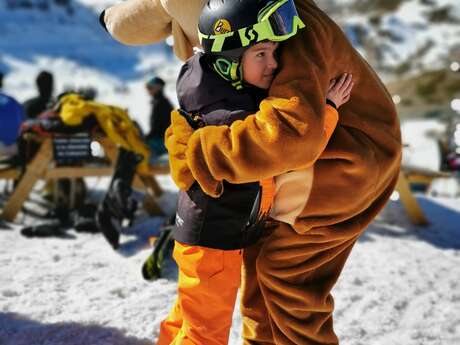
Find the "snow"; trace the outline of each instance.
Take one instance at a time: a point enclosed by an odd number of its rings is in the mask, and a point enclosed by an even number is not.
[[[151,282],[144,281],[140,273],[141,265],[150,252],[147,243],[147,234],[156,234],[163,218],[148,219],[147,232],[131,230],[123,235],[121,249],[117,252],[112,250],[100,234],[92,235],[69,231],[69,239],[28,239],[20,235],[18,225],[10,225],[13,229],[0,229],[2,248],[0,255],[0,345],[82,345],[86,344],[115,345],[139,345],[152,344],[158,336],[159,323],[166,315],[175,297],[177,272],[173,262],[169,260],[164,278]],[[335,317],[336,331],[343,344],[356,345],[364,344],[389,345],[457,345],[460,341],[460,295],[459,291],[460,261],[460,204],[457,199],[442,199],[419,195],[418,199],[431,223],[427,228],[419,228],[411,226],[399,202],[391,202],[356,244],[334,292],[336,304]],[[230,344],[240,344],[241,320],[236,309]],[[163,176],[160,183],[170,191],[169,198],[173,197],[174,186],[168,176]]]
[[[157,233],[164,218],[141,219],[138,226],[123,233],[121,250],[114,252],[100,234],[90,235],[70,230],[67,239],[28,239],[20,235],[20,224],[0,224],[0,345],[142,345],[153,344],[158,335],[159,324],[166,315],[175,297],[177,270],[172,260],[168,262],[164,278],[148,283],[141,278],[141,265],[150,252],[147,237]],[[435,198],[418,193],[418,199],[431,224],[423,228],[412,226],[399,201],[391,201],[357,243],[334,290],[336,309],[334,314],[336,331],[344,345],[460,345],[460,197],[457,193],[437,193]],[[176,103],[174,82],[181,64],[162,46],[135,48],[122,46],[112,41],[97,25],[97,15],[111,0],[73,0],[74,16],[68,17],[63,8],[50,8],[48,17],[39,12],[7,11],[3,1],[0,5],[0,68],[7,71],[4,89],[22,102],[35,94],[34,78],[40,69],[48,69],[56,75],[56,95],[67,88],[97,87],[99,101],[125,107],[144,129],[148,129],[149,98],[144,89],[145,80],[154,73],[167,80],[166,93]],[[439,170],[439,154],[433,133],[443,131],[443,126],[435,121],[411,121],[402,125],[404,142],[410,145],[404,150],[404,163]],[[173,212],[177,190],[169,175],[160,176],[160,183],[167,191],[159,202],[168,214]],[[404,26],[419,25],[423,17],[412,7],[413,1],[406,1],[395,16]],[[241,318],[236,307],[230,341],[231,345],[241,344]],[[451,191],[458,186],[458,179],[435,181],[436,188]],[[108,180],[88,179],[89,188],[102,191]],[[410,54],[415,47],[406,43],[400,45],[402,55]],[[349,16],[347,21],[365,24],[365,17]],[[443,30],[437,37],[448,39]],[[443,0],[442,3],[456,5],[453,1]]]
[[[144,281],[140,272],[142,264],[151,251],[148,245],[148,237],[157,234],[163,217],[142,218],[136,226],[123,232],[121,248],[118,252],[113,251],[99,233],[92,235],[70,231],[67,239],[28,239],[20,235],[19,225],[7,224],[11,229],[0,229],[0,345],[140,345],[153,344],[158,336],[160,322],[166,315],[175,298],[177,279],[177,270],[172,259],[167,263],[164,277],[152,282]],[[392,200],[357,243],[333,292],[336,306],[334,315],[336,331],[343,344],[352,345],[455,345],[460,343],[460,280],[460,195],[453,195],[449,198],[418,194],[417,198],[430,222],[428,227],[415,227],[409,221],[400,203]],[[403,126],[404,141],[414,148],[411,153],[433,166],[438,157],[429,150],[432,130],[442,131],[444,126],[430,120],[405,122]],[[168,213],[173,213],[177,190],[168,174],[158,178],[166,192],[159,202]],[[229,345],[241,345],[241,318],[236,307]],[[103,190],[108,180],[89,179],[90,190]],[[452,183],[443,189],[453,190]]]
[[[375,65],[384,68],[394,68],[406,63],[412,64],[411,73],[415,74],[424,70],[431,70],[444,68],[447,61],[452,58],[449,54],[459,45],[460,29],[459,23],[460,13],[460,2],[456,0],[428,1],[410,0],[402,1],[397,9],[393,12],[376,15],[371,7],[364,13],[358,11],[351,6],[358,2],[351,0],[336,0],[337,4],[342,6],[342,14],[337,15],[336,20],[340,23],[358,51],[368,58],[372,58],[372,48],[378,48],[378,61],[372,61]],[[441,22],[434,22],[429,19],[430,13],[449,7],[449,20]],[[357,32],[366,33],[360,42],[356,40]],[[369,18],[379,19],[380,24],[373,24]]]
[[[335,318],[337,332],[344,344],[434,344],[451,345],[458,344],[460,340],[460,325],[458,284],[460,252],[458,200],[455,210],[448,208],[442,201],[420,196],[419,200],[432,224],[427,228],[414,228],[407,223],[399,205],[391,202],[385,211],[387,221],[377,220],[361,238],[354,250],[335,290],[336,306]]]
[[[164,43],[141,47],[127,47],[116,42],[103,30],[98,21],[98,15],[103,8],[116,2],[107,0],[83,1],[71,0],[69,5],[72,9],[72,14],[68,13],[67,7],[55,5],[52,1],[48,10],[15,8],[9,11],[4,2],[0,2],[0,29],[2,33],[0,41],[0,70],[5,73],[4,84],[4,91],[22,102],[36,95],[35,76],[43,69],[53,72],[55,79],[55,96],[66,90],[93,87],[98,91],[97,100],[126,107],[144,129],[148,131],[149,98],[143,84],[150,75],[158,75],[167,81],[166,92],[173,103],[177,103],[175,93],[175,81],[181,64]],[[28,1],[35,4],[41,1]]]
[[[445,125],[436,120],[410,120],[402,123],[401,127],[402,139],[404,145],[403,152],[403,165],[422,168],[433,171],[439,171],[441,167],[441,163],[440,148],[436,137],[445,132]]]

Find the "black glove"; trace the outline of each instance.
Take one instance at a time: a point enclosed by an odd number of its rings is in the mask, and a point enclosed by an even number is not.
[[[204,127],[206,125],[204,121],[200,115],[194,114],[196,115],[187,112],[181,109],[178,109],[178,111],[187,121],[192,128],[196,130],[197,129]]]

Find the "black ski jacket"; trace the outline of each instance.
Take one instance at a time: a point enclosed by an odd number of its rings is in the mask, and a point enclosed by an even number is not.
[[[30,99],[24,102],[23,105],[24,109],[27,119],[33,119],[37,118],[40,114],[47,110],[51,101],[50,97],[45,97],[40,95],[38,96]]]
[[[176,224],[173,234],[174,239],[182,243],[218,249],[229,250],[244,248],[256,242],[261,235],[262,230],[260,224],[248,225],[253,209],[258,212],[256,200],[260,187],[258,182],[242,184],[231,184],[224,181],[224,193],[218,198],[213,198],[205,194],[196,182],[189,190],[179,192],[178,208],[176,216]],[[265,91],[255,88],[248,88],[238,91],[211,69],[206,55],[199,53],[190,58],[181,69],[177,82],[177,92],[180,108],[188,113],[201,115],[205,125],[228,125],[237,120],[241,120],[258,109],[259,102],[266,96]]]
[[[153,98],[152,96],[151,104],[152,106],[150,118],[150,131],[147,136],[148,139],[159,138],[163,139],[166,130],[170,125],[170,114],[173,108],[170,102],[164,95],[161,89]]]

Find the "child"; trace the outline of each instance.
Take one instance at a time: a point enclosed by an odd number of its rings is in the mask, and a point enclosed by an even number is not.
[[[196,183],[187,191],[180,191],[176,220],[174,258],[179,266],[178,298],[169,316],[162,322],[158,344],[184,344],[221,345],[227,343],[236,296],[240,283],[241,249],[255,243],[263,234],[263,221],[270,209],[272,178],[263,182],[262,192],[257,182],[236,185],[224,182],[223,194],[215,199],[207,196]],[[258,110],[260,101],[265,98],[278,67],[277,56],[279,43],[295,35],[304,25],[298,18],[293,1],[255,1],[251,3],[228,0],[224,1],[209,1],[200,16],[199,27],[204,53],[196,54],[185,63],[178,77],[177,90],[181,112],[195,128],[213,125],[228,125]],[[329,104],[326,108],[325,136],[330,137],[339,117],[334,107],[338,107],[348,100],[352,87],[351,76],[344,75],[338,82],[332,83],[327,95]],[[216,45],[221,37],[234,37],[238,32],[254,32],[270,25],[271,36],[251,42],[236,40],[225,40]],[[239,155],[244,154],[244,147],[235,149]]]

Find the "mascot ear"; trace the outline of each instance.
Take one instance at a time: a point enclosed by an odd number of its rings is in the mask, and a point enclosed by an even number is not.
[[[193,55],[193,46],[199,46],[197,27],[198,19],[205,0],[128,0],[108,8],[100,14],[100,22],[103,28],[108,31],[113,38],[122,43],[128,45],[146,45],[156,43],[161,41],[172,35],[174,39],[174,52],[178,58],[184,61]]]
[[[108,8],[101,14],[100,19],[102,25],[112,36],[116,40],[127,45],[145,45],[155,43],[165,39],[172,34],[171,23],[172,19],[163,6],[160,0],[128,0]]]
[[[183,61],[185,61],[193,55],[193,45],[187,37],[179,23],[175,19],[172,22],[172,32],[174,40],[174,52],[177,57]]]

